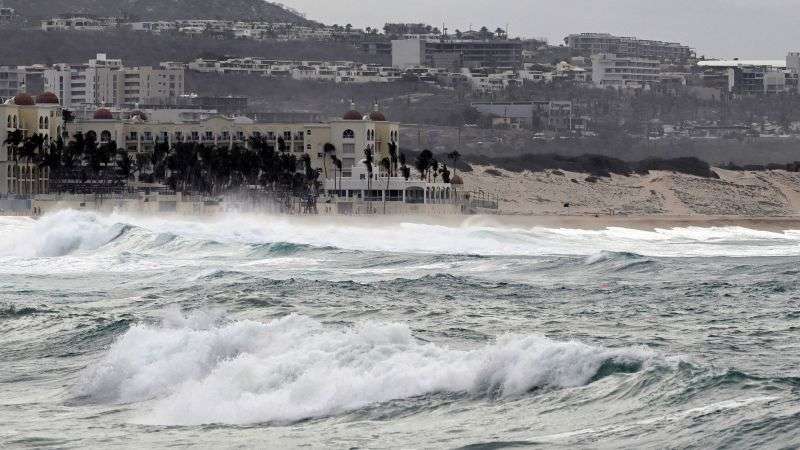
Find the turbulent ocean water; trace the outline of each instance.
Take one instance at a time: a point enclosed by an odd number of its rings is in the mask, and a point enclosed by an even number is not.
[[[62,448],[198,446],[202,447],[467,448],[543,447],[640,448],[669,447],[792,448],[800,445],[800,231],[768,232],[737,228],[682,228],[647,231],[613,228],[597,231],[505,226],[491,219],[471,218],[460,224],[242,216],[205,220],[107,216],[67,211],[37,219],[0,217],[0,447],[52,446]]]

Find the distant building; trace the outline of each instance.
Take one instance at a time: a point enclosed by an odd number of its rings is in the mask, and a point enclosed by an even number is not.
[[[77,108],[87,105],[96,105],[119,106],[127,104],[162,104],[175,103],[178,97],[184,93],[184,70],[177,68],[125,67],[120,59],[108,59],[105,54],[98,54],[96,58],[83,65],[58,64],[44,71],[44,88],[57,94],[66,108]]]
[[[503,124],[516,124],[528,129],[554,131],[570,131],[578,128],[579,122],[573,103],[569,101],[533,101],[529,102],[478,102],[472,103],[472,107],[482,114],[508,120],[497,122]]]
[[[122,23],[122,19],[115,17],[98,17],[90,15],[64,15],[41,21],[41,29],[44,31],[65,30],[78,31],[100,31],[112,28],[117,27]]]
[[[696,64],[702,72],[704,86],[720,88],[734,94],[748,95],[761,94],[777,94],[789,92],[797,93],[800,79],[800,53],[788,53],[786,60],[716,60],[700,61]]]
[[[501,67],[520,68],[523,62],[522,53],[522,42],[514,40],[446,40],[405,39],[392,41],[392,65],[399,68],[405,68],[422,66],[460,69],[462,68]]]
[[[0,102],[10,99],[21,93],[25,92],[25,86],[26,74],[25,70],[16,67],[0,66]]]
[[[19,18],[16,14],[15,9],[8,7],[0,7],[0,24],[6,24],[11,23],[17,20]]]
[[[660,81],[660,62],[656,60],[630,57],[621,57],[613,54],[601,53],[592,56],[592,82],[596,87],[633,88],[645,88]]]
[[[692,58],[692,48],[678,43],[650,40],[644,40],[633,37],[622,37],[604,33],[582,33],[580,34],[571,34],[564,39],[566,46],[575,51],[586,55],[603,54],[614,54],[620,57],[624,57],[657,60],[663,62],[684,62]]]

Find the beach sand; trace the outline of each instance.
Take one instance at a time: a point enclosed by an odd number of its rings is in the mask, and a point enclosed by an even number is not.
[[[544,172],[514,172],[482,166],[475,166],[473,172],[459,173],[464,181],[464,190],[481,191],[498,197],[501,214],[540,216],[600,216],[611,222],[616,222],[621,215],[628,222],[637,217],[648,220],[712,221],[728,223],[731,219],[753,222],[776,217],[788,222],[800,220],[800,174],[783,171],[743,172],[714,169],[721,179],[712,179],[655,170],[647,175],[613,175],[609,178],[595,178],[586,174],[548,170]]]

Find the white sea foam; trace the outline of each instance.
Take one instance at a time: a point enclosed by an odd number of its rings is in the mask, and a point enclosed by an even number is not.
[[[568,388],[587,385],[606,361],[639,364],[654,356],[646,349],[606,349],[575,342],[557,342],[540,336],[505,336],[491,344],[471,350],[457,350],[416,340],[406,325],[368,322],[351,327],[327,327],[307,317],[293,315],[266,323],[248,320],[213,326],[214,316],[183,317],[173,314],[158,326],[135,325],[115,343],[101,361],[86,370],[77,392],[103,402],[135,403],[152,400],[136,421],[144,424],[185,425],[211,423],[241,424],[267,422],[284,422],[335,415],[377,403],[433,393],[512,396],[523,394],[536,387]]]
[[[477,225],[468,218],[460,227],[398,221],[394,223],[350,220],[343,222],[263,216],[231,215],[205,220],[126,216],[64,211],[38,219],[0,218],[0,257],[55,257],[83,253],[111,256],[124,252],[175,257],[182,253],[195,258],[206,255],[244,255],[243,246],[283,242],[321,247],[335,247],[345,250],[432,254],[472,254],[492,256],[593,255],[603,252],[624,252],[650,256],[684,257],[745,256],[800,256],[800,231],[770,232],[737,227],[688,227],[647,231],[618,228],[594,230],[559,229],[536,227],[527,229],[498,226]],[[122,239],[114,240],[126,224],[136,227]],[[224,244],[209,250],[199,245],[210,241]]]

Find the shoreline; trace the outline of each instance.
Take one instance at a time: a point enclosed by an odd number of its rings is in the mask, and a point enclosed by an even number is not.
[[[800,229],[800,216],[715,216],[693,215],[684,216],[674,215],[548,215],[522,214],[462,215],[296,215],[250,212],[191,215],[168,213],[142,213],[120,212],[121,215],[172,218],[180,220],[214,221],[231,214],[239,214],[243,216],[289,220],[299,222],[316,222],[323,219],[330,225],[362,224],[366,222],[376,225],[396,225],[402,223],[421,223],[454,227],[537,228],[535,227],[587,230],[603,230],[609,228],[622,228],[645,231],[661,229],[696,227],[704,228],[725,227],[741,227],[759,231],[780,232]],[[42,216],[35,217],[29,214],[7,214],[0,211],[0,217],[22,217],[37,219]],[[115,213],[82,210],[102,215],[110,215]]]

